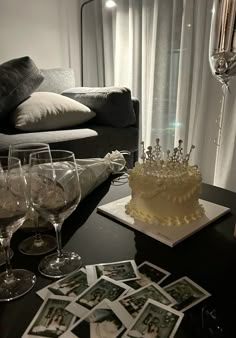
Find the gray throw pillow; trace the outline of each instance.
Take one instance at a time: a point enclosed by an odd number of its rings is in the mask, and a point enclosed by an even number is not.
[[[93,121],[97,124],[107,125],[115,127],[126,127],[135,124],[136,120],[131,97],[131,93],[129,89],[124,87],[76,87],[63,91],[62,94],[86,105],[96,113],[96,116]]]
[[[37,90],[37,91],[42,92],[52,92],[60,94],[65,90],[67,89],[75,86],[75,77],[74,70],[71,68],[53,68],[49,69],[41,69],[41,71],[45,77],[44,80]]]
[[[65,97],[59,94],[46,92],[35,92],[25,101],[17,107],[12,116],[14,127],[19,130],[28,132],[54,130],[76,126],[81,124],[93,118],[96,114],[91,109],[80,103],[67,97]]]
[[[44,76],[41,72],[37,67],[34,62],[29,56],[13,59],[4,63],[0,65],[0,119],[5,118],[7,114],[18,106],[22,102],[30,96],[39,86],[43,82]]]

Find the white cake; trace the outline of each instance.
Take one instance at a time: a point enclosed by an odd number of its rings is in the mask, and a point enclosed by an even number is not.
[[[131,199],[126,206],[126,212],[133,217],[147,223],[156,223],[164,225],[178,225],[187,224],[202,217],[204,213],[204,209],[199,203],[199,198],[201,187],[202,178],[197,166],[193,165],[189,165],[189,160],[191,152],[194,146],[192,146],[189,153],[184,157],[182,153],[182,141],[179,141],[179,146],[173,150],[172,154],[168,151],[165,159],[162,158],[161,147],[157,138],[155,147],[148,147],[148,151],[145,152],[143,143],[142,163],[136,163],[134,168],[129,170],[129,184],[132,192]]]

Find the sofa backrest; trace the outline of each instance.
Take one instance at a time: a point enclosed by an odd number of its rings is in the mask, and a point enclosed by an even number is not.
[[[75,79],[74,70],[71,68],[53,68],[49,69],[41,69],[41,71],[45,77],[43,83],[38,87],[37,91],[42,92],[52,92],[60,94],[66,89],[70,88],[75,87]]]
[[[45,77],[44,80],[40,86],[38,87],[37,91],[46,92],[53,92],[61,94],[64,91],[68,89],[76,87],[75,86],[75,77],[74,70],[71,68],[52,68],[48,69],[41,69],[42,72]],[[140,128],[140,111],[139,100],[136,98],[132,97],[133,104],[134,110],[136,117],[136,121],[135,125]]]

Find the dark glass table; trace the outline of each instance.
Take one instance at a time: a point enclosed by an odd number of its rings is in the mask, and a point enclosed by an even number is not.
[[[127,196],[130,192],[128,184],[124,184],[125,180],[117,180],[113,182],[111,178],[101,185],[82,201],[76,210],[65,222],[62,229],[62,238],[65,249],[77,251],[81,256],[84,264],[89,264],[134,259],[138,265],[144,261],[148,261],[172,273],[165,281],[165,285],[183,276],[187,276],[211,293],[211,297],[185,312],[184,318],[177,332],[176,337],[188,338],[221,337],[230,338],[236,337],[236,330],[234,321],[236,317],[236,299],[235,295],[236,283],[236,241],[233,236],[235,221],[236,193],[212,186],[203,184],[201,198],[219,204],[229,207],[231,211],[173,248],[167,246],[149,237],[97,212],[97,206]],[[30,235],[19,229],[14,235],[12,241],[12,247],[15,253],[12,261],[13,267],[30,269],[36,273],[37,279],[35,287],[26,295],[14,301],[7,303],[0,303],[0,338],[20,338],[43,302],[35,292],[53,281],[40,275],[37,269],[41,257],[23,256],[17,249],[18,242]],[[5,267],[0,267],[1,272]]]

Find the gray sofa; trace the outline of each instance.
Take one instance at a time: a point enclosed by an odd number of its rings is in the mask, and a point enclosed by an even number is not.
[[[9,145],[24,142],[44,142],[50,144],[51,149],[65,149],[74,151],[76,158],[102,157],[114,150],[127,150],[131,154],[126,158],[129,167],[133,166],[138,157],[139,123],[139,103],[138,99],[132,98],[132,109],[135,114],[135,119],[132,124],[125,126],[117,126],[113,123],[106,122],[104,125],[99,120],[99,116],[104,113],[96,110],[96,118],[72,128],[68,128],[57,130],[53,130],[30,132],[23,132],[18,130],[6,123],[1,121],[0,130],[0,154],[2,155],[7,153]],[[71,97],[70,91],[67,90],[75,87],[75,81],[73,69],[54,68],[56,69],[49,69],[41,70],[44,76],[44,80],[37,90],[40,92],[52,92],[61,94],[63,91],[66,96]],[[84,105],[89,102],[84,103],[82,98],[86,98],[86,92],[93,91],[93,88],[80,88],[82,91],[81,98]],[[116,118],[113,111],[113,115],[108,115],[111,122],[113,117],[116,121]],[[102,88],[104,94],[107,88]],[[96,98],[94,98],[92,103],[96,102]],[[119,115],[119,110],[115,114]]]

